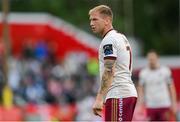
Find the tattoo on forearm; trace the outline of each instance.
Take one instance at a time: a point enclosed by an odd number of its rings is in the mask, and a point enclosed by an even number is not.
[[[103,72],[102,78],[100,90],[99,92],[102,94],[105,94],[110,86],[112,81],[113,75],[113,69],[115,61],[113,60],[106,60],[104,65],[105,67],[104,74]]]
[[[112,72],[113,67],[114,65],[114,61],[106,61],[104,65],[106,70]]]

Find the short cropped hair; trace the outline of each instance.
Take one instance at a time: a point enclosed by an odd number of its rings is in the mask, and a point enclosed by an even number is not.
[[[89,11],[89,15],[90,14],[95,11],[97,11],[101,14],[109,17],[113,20],[113,13],[110,7],[106,5],[101,5],[97,6],[93,8]]]
[[[155,49],[151,49],[146,53],[148,54],[153,53],[157,55],[158,57],[159,55],[159,54]]]

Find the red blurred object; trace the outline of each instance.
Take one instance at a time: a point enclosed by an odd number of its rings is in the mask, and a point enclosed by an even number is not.
[[[31,118],[32,116],[36,117],[34,116],[38,117],[38,120],[50,121],[53,120],[67,121],[71,121],[75,120],[76,115],[77,113],[77,109],[76,104],[70,104],[61,106],[59,105],[42,105],[28,104],[25,106],[20,108],[15,106],[11,108],[6,108],[2,106],[0,106],[0,121],[23,121],[23,119]]]
[[[33,44],[34,43],[38,43],[36,42],[42,40],[42,39],[48,41],[46,42],[52,44],[56,47],[51,47],[53,48],[57,48],[56,56],[63,58],[68,52],[79,51],[83,51],[87,53],[91,57],[97,57],[97,51],[92,49],[86,45],[85,45],[81,43],[76,39],[72,36],[67,35],[65,32],[57,30],[52,28],[47,25],[27,24],[28,25],[14,24],[10,24],[10,32],[12,43],[12,50],[14,54],[18,54],[22,51],[22,47],[25,42],[26,41],[31,40]],[[0,36],[2,36],[2,24],[0,24]]]
[[[54,17],[44,14],[11,14],[10,17],[9,24],[10,36],[12,47],[12,52],[17,55],[22,51],[22,47],[24,43],[28,40],[32,40],[32,43],[36,43],[41,40],[45,40],[47,43],[51,45],[51,48],[55,48],[56,50],[56,54],[59,58],[63,58],[67,53],[77,51],[82,51],[86,53],[91,57],[97,57],[98,53],[98,50],[88,45],[93,42],[88,42],[86,37],[82,39],[81,38],[76,38],[76,34],[79,34],[77,33],[69,33],[73,27],[70,25],[63,23],[63,21]],[[0,37],[2,37],[2,24],[0,21]],[[79,32],[79,30],[75,28],[74,32],[75,31]],[[66,28],[64,29],[61,28]]]
[[[14,106],[15,107],[7,108],[0,106],[0,121],[7,121],[5,122],[10,121],[22,121],[23,120],[23,116],[22,109],[19,108]]]
[[[175,68],[171,68],[172,74],[172,75],[174,82],[176,90],[177,96],[178,101],[180,101],[180,67],[178,68],[179,67]]]

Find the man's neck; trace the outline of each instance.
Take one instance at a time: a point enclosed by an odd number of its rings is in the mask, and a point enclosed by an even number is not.
[[[113,30],[113,26],[111,26],[109,27],[104,29],[103,33],[101,35],[103,39],[109,31]]]
[[[151,65],[150,68],[152,70],[154,70],[159,69],[160,65],[158,64],[156,64],[156,65],[152,67]]]

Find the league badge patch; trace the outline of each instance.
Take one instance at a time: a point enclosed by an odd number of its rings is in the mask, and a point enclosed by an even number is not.
[[[108,44],[103,46],[104,54],[107,55],[113,54],[113,49],[112,44]]]

